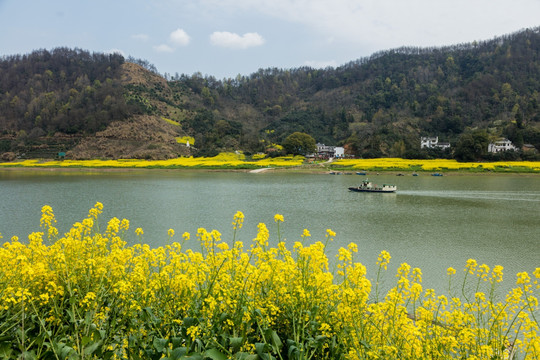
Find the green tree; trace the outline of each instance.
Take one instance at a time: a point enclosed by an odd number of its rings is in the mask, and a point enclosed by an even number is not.
[[[316,144],[315,139],[311,136],[305,133],[295,132],[290,135],[283,141],[282,145],[284,149],[288,154],[299,155],[304,155],[316,152]]]
[[[456,146],[454,157],[459,161],[473,161],[480,160],[487,154],[487,150],[489,143],[489,138],[487,132],[484,130],[477,130],[465,133],[461,135]]]

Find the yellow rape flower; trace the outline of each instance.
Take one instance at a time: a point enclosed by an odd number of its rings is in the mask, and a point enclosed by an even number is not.
[[[129,224],[130,226],[129,220],[125,219],[122,219],[121,223],[120,224],[120,229],[127,230],[129,229]]]
[[[201,332],[200,328],[197,326],[192,326],[187,329],[187,335],[191,337],[192,341],[194,341],[200,336]]]
[[[353,253],[357,253],[358,251],[358,247],[356,243],[352,242],[350,243],[349,243],[348,247],[347,247],[349,251]]]
[[[243,224],[244,219],[244,215],[241,211],[237,211],[234,216],[233,219],[232,225],[234,230],[241,229]]]
[[[283,215],[277,214],[274,216],[274,220],[276,223],[280,222],[284,222],[284,218]]]
[[[499,283],[503,281],[503,266],[499,265],[497,265],[493,268],[492,272],[491,281],[492,283],[495,282]]]
[[[469,274],[474,274],[475,270],[476,272],[477,263],[475,259],[468,259],[466,265],[465,269],[466,273],[468,271]]]
[[[527,272],[521,272],[517,274],[517,279],[516,283],[517,285],[522,284],[527,284],[530,282],[530,278]]]
[[[267,246],[268,246],[269,232],[265,224],[263,223],[259,223],[257,227],[258,228],[258,232],[257,236],[253,241],[262,247]]]
[[[387,270],[387,265],[389,264],[391,257],[389,253],[385,250],[382,250],[379,256],[376,264],[378,265],[385,270]]]

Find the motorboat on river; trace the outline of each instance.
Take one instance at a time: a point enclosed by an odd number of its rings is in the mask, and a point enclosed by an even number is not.
[[[353,187],[351,187],[347,188],[351,191],[360,192],[369,192],[388,193],[392,193],[396,191],[398,187],[394,185],[384,184],[381,186],[374,184],[370,181],[368,179],[364,179],[359,186]]]

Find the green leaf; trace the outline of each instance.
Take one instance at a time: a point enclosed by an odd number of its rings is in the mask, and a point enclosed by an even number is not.
[[[208,357],[213,360],[227,360],[227,356],[221,353],[221,352],[214,348],[211,349],[207,350],[206,351],[204,355],[206,356],[204,357]]]
[[[91,355],[92,354],[102,346],[103,342],[104,341],[100,340],[96,342],[89,346],[84,348],[84,354],[89,355]]]
[[[92,338],[88,336],[83,336],[81,340],[81,343],[83,347],[87,345],[91,340],[92,342]]]
[[[174,349],[182,347],[183,339],[182,337],[173,337],[172,339],[171,337],[172,347]]]
[[[11,347],[12,346],[8,343],[1,343],[0,346],[0,357],[6,359],[8,359],[10,356],[13,350]]]
[[[199,360],[203,360],[204,359],[202,355],[200,354],[195,354],[188,356],[184,356],[179,359]]]
[[[269,329],[266,332],[265,336],[266,338],[271,340],[272,347],[273,347],[276,352],[280,352],[278,351],[282,348],[283,344],[276,331]]]
[[[163,353],[166,348],[168,343],[168,339],[159,338],[155,338],[153,342],[153,345],[156,350],[160,353]]]
[[[230,345],[233,350],[233,352],[237,352],[241,347],[243,343],[243,337],[230,337],[229,339]]]
[[[195,318],[191,317],[187,317],[183,319],[183,326],[187,328],[191,327],[192,326],[197,325],[197,320]]]
[[[26,351],[22,353],[22,355],[21,359],[28,360],[32,360],[36,359],[36,355],[35,355],[34,351]]]
[[[291,359],[292,359],[295,354],[299,352],[298,347],[293,345],[288,347],[288,358]]]
[[[170,360],[177,360],[183,357],[184,357],[187,352],[188,349],[185,347],[176,347],[171,353]]]
[[[269,360],[273,358],[267,353],[267,352],[271,350],[272,349],[271,345],[264,343],[255,343],[255,345],[256,351],[259,357],[264,360]]]
[[[235,354],[235,358],[238,360],[257,360],[259,359],[258,355],[251,354],[243,352],[241,352]]]

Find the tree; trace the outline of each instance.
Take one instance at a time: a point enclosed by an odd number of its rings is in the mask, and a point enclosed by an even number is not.
[[[294,132],[285,139],[282,144],[283,147],[288,154],[299,155],[304,155],[316,152],[316,144],[315,139],[311,136],[305,133],[298,132]]]
[[[485,130],[476,130],[471,132],[465,133],[461,135],[458,141],[454,155],[455,158],[460,161],[472,161],[481,160],[483,156],[487,155],[487,150],[489,142],[489,138]]]

